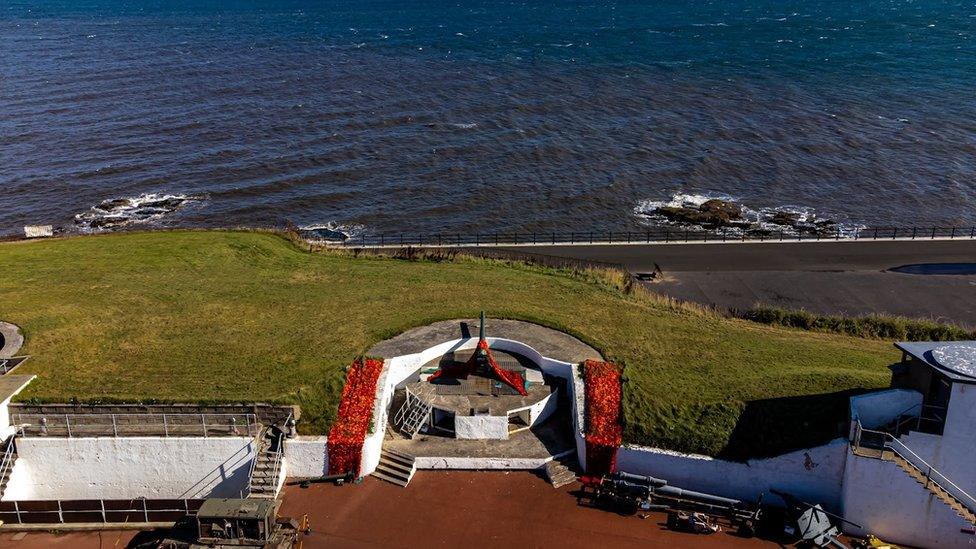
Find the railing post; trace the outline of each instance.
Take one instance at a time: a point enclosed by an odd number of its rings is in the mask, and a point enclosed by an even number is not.
[[[112,417],[113,431],[114,437],[118,438],[118,432],[116,419],[116,415],[114,413],[110,416]]]
[[[892,240],[896,240],[897,239],[897,235],[898,229],[896,226],[893,230]]]
[[[17,500],[13,501],[18,524],[22,524],[23,523],[21,517],[19,507]]]
[[[65,416],[65,421],[67,433],[67,435],[70,439],[71,437],[70,420],[67,414]]]
[[[207,438],[208,433],[207,432],[207,427],[204,414],[200,414],[203,431],[204,438]]]
[[[144,517],[145,522],[148,523],[149,521],[147,504],[147,500],[144,498],[142,498]]]
[[[105,507],[103,499],[100,499],[101,515],[103,524],[108,522],[107,520]]]
[[[937,228],[935,227],[933,227],[931,233],[931,239],[934,239],[936,235],[936,232]]]
[[[57,500],[58,504],[58,511],[59,523],[63,524],[64,522],[63,512],[61,502],[61,500]]]
[[[164,436],[168,438],[168,427],[167,416],[164,412],[163,416],[164,430]]]
[[[955,227],[952,227],[951,230],[950,238],[953,239],[955,238],[955,231],[956,231]]]
[[[556,234],[554,231],[552,234],[552,244],[555,245],[556,241]]]

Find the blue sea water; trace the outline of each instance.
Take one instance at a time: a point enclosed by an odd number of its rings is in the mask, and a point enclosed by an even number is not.
[[[957,0],[769,1],[489,1],[485,0],[239,1],[7,0],[0,5],[0,234],[30,223],[49,223],[86,231],[100,215],[120,215],[132,225],[267,225],[288,221],[374,231],[633,229],[662,221],[643,214],[659,203],[699,196],[730,196],[755,211],[789,207],[853,224],[942,225],[976,223],[976,3]],[[153,193],[194,199],[174,211],[162,207],[127,218],[126,209],[91,210],[104,200],[135,198],[132,208]]]

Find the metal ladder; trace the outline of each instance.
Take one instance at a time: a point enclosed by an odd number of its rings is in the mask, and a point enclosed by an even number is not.
[[[427,384],[422,386],[416,394],[406,390],[406,401],[398,411],[394,419],[394,425],[398,425],[400,430],[409,438],[413,438],[418,432],[423,424],[427,422],[432,410],[431,400],[435,391],[432,385]]]

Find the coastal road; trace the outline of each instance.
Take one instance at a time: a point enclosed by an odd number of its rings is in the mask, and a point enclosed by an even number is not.
[[[803,309],[818,313],[856,315],[879,313],[934,320],[976,328],[976,274],[908,274],[891,270],[905,265],[926,264],[976,264],[976,240],[917,240],[913,241],[862,241],[613,245],[564,245],[499,248],[518,254],[532,254],[619,264],[633,273],[649,273],[660,267],[662,275],[645,285],[656,292],[722,309],[751,307],[759,303],[790,309]]]

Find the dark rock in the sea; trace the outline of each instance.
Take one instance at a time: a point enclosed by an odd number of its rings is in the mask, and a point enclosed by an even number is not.
[[[93,208],[108,212],[124,207],[127,207],[131,204],[129,199],[125,198],[119,199],[105,200]]]
[[[800,215],[798,213],[781,211],[777,211],[769,220],[773,224],[785,226],[796,226],[800,219]]]
[[[698,209],[679,207],[664,206],[656,208],[656,213],[674,221],[699,225],[707,227],[723,227],[728,226],[745,227],[749,225],[742,217],[742,210],[740,206],[732,202],[715,199],[711,199],[700,205]]]
[[[343,232],[323,227],[318,228],[308,229],[301,229],[300,232],[305,239],[314,241],[318,240],[325,241],[346,241],[350,236]]]

